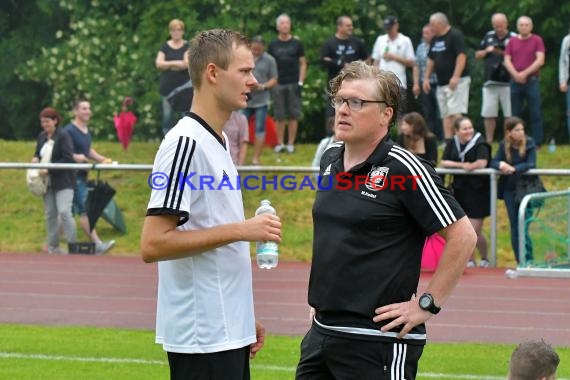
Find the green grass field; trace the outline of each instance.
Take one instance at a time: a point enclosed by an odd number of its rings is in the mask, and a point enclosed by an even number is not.
[[[0,325],[0,380],[77,380],[119,380],[168,379],[168,368],[165,355],[160,346],[155,344],[153,331],[75,327],[54,327],[11,325]],[[453,344],[440,344],[430,343],[426,348],[420,362],[418,379],[504,379],[509,358],[515,345]],[[258,380],[278,380],[292,379],[299,356],[300,337],[269,336],[263,349],[251,363],[252,378]],[[570,379],[570,348],[556,348],[562,360],[558,372],[560,379]]]

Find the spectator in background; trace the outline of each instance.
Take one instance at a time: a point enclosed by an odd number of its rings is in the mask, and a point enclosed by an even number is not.
[[[511,356],[509,364],[509,371],[507,380],[552,380],[556,379],[556,373],[560,360],[559,356],[550,344],[542,340],[538,341],[527,341],[520,344],[516,347]]]
[[[47,190],[43,198],[44,203],[46,226],[48,234],[48,253],[53,254],[57,253],[62,254],[67,252],[59,247],[60,226],[63,231],[67,244],[76,242],[76,224],[72,212],[72,207],[75,183],[75,172],[71,170],[53,170],[41,169],[40,174],[49,176]],[[49,140],[53,140],[50,163],[73,163],[73,143],[69,135],[59,127],[61,117],[55,108],[47,107],[40,112],[40,121],[43,131],[38,137],[35,153],[32,162],[38,163],[45,153],[44,144]]]
[[[561,45],[559,63],[559,87],[561,92],[565,93],[566,105],[566,121],[569,139],[570,139],[570,91],[568,91],[568,85],[570,77],[570,33],[563,38]]]
[[[184,22],[178,19],[174,19],[169,22],[169,27],[170,39],[163,44],[157,54],[155,61],[156,68],[161,72],[159,92],[161,96],[162,112],[162,119],[161,126],[164,135],[175,125],[174,115],[174,111],[167,97],[174,89],[186,83],[190,80],[188,70],[188,42],[183,39],[185,28]],[[189,103],[188,109],[191,107]]]
[[[252,114],[255,118],[255,131],[254,154],[252,160],[252,165],[260,165],[261,161],[261,154],[265,144],[266,126],[266,117],[271,99],[271,95],[270,91],[277,83],[278,74],[276,61],[272,56],[265,52],[265,42],[261,36],[257,36],[252,39],[251,46],[255,61],[255,67],[253,73],[258,83],[253,89],[249,100],[247,106],[243,111],[248,121]],[[244,161],[239,165],[244,165]]]
[[[518,117],[512,117],[505,120],[504,125],[504,141],[501,142],[498,150],[492,160],[489,166],[502,172],[498,185],[498,199],[504,199],[510,224],[511,244],[517,263],[520,263],[518,238],[519,240],[518,219],[519,204],[515,202],[515,191],[517,182],[520,178],[521,174],[536,167],[536,160],[537,152],[534,140],[526,135],[524,121]],[[525,234],[526,256],[527,260],[532,260],[532,244],[528,234]],[[527,207],[527,212],[531,209]]]
[[[89,100],[79,99],[74,102],[73,108],[74,118],[71,123],[66,126],[65,130],[70,136],[73,143],[73,160],[78,163],[87,163],[91,160],[101,163],[111,163],[112,160],[100,154],[91,147],[92,137],[89,131],[88,123],[92,114]],[[76,173],[76,185],[73,200],[73,211],[80,216],[80,225],[85,234],[95,243],[96,253],[102,254],[111,249],[115,244],[114,239],[104,243],[99,237],[95,228],[91,229],[87,214],[86,206],[88,191],[87,179],[88,171],[79,169]]]
[[[489,178],[485,176],[461,175],[454,174],[451,187],[455,197],[467,215],[477,235],[477,248],[481,258],[479,266],[485,268],[489,267],[487,241],[482,229],[484,218],[490,215],[490,189]],[[457,168],[469,171],[488,167],[491,157],[491,147],[480,133],[475,131],[471,120],[465,116],[455,120],[455,134],[452,140],[448,141],[443,154],[440,166],[446,168]],[[476,266],[475,251],[466,266],[471,268]]]
[[[447,16],[440,12],[430,15],[430,26],[434,34],[430,47],[423,83],[423,90],[427,93],[431,90],[430,78],[432,71],[436,73],[438,81],[437,94],[439,110],[443,119],[444,137],[447,141],[452,138],[454,131],[454,121],[462,115],[468,112],[470,78],[467,65],[466,46],[463,34],[458,30],[450,25]]]
[[[330,82],[347,63],[358,60],[367,61],[368,55],[364,42],[360,39],[353,36],[353,20],[348,16],[344,15],[337,18],[336,23],[336,31],[335,35],[327,40],[321,48],[321,54],[320,58],[327,70],[327,94],[330,90]],[[331,132],[328,127],[330,124],[329,120],[334,118],[334,109],[331,105],[327,95],[326,110],[326,116],[327,134]]]
[[[427,127],[426,122],[422,115],[416,112],[410,112],[412,113],[405,114],[400,121],[400,126],[398,138],[398,144],[418,156],[430,162],[435,166],[438,158],[437,145],[437,140],[435,136]]]
[[[233,162],[236,166],[245,164],[247,154],[247,150],[249,142],[249,130],[247,118],[240,111],[233,111],[224,125],[223,130],[227,137],[227,145],[229,148],[230,154]]]
[[[437,76],[434,71],[430,76],[429,81],[430,85],[430,89],[427,93],[421,90],[425,72],[428,56],[431,41],[433,37],[433,33],[428,23],[422,29],[422,41],[417,47],[415,54],[415,62],[413,68],[413,93],[415,98],[420,98],[423,115],[430,131],[436,135],[437,139],[441,141],[444,139],[441,119],[437,102],[436,89],[437,91]]]
[[[298,121],[301,111],[301,94],[306,74],[307,66],[303,44],[291,34],[291,19],[287,14],[282,14],[276,18],[276,25],[278,34],[276,39],[270,42],[268,49],[268,53],[274,57],[277,63],[278,77],[278,83],[272,91],[273,98],[274,116],[276,120],[277,135],[278,143],[275,147],[275,152],[279,153],[286,149],[288,153],[293,153],[295,149],[295,140],[297,135],[298,125]],[[285,147],[285,129],[286,125],[288,129],[288,137],[287,144]]]
[[[533,27],[533,23],[531,18],[527,16],[520,16],[517,21],[518,36],[511,38],[506,48],[504,59],[505,66],[511,76],[511,96],[512,112],[514,116],[522,117],[524,101],[526,101],[529,111],[532,128],[532,135],[535,143],[538,148],[543,144],[543,123],[541,111],[541,102],[539,80],[540,68],[544,65],[545,59],[545,47],[541,37],[532,33]]]
[[[486,140],[489,145],[493,143],[500,103],[503,117],[511,117],[510,75],[503,63],[503,58],[506,46],[510,38],[515,37],[516,34],[508,30],[508,21],[506,15],[502,13],[495,13],[491,19],[493,30],[486,33],[480,44],[480,49],[475,52],[475,58],[484,60],[484,75],[485,79],[482,91],[482,108],[481,115],[484,119]]]
[[[407,84],[406,69],[413,67],[415,60],[413,45],[409,37],[399,32],[399,22],[396,16],[387,16],[384,21],[384,30],[386,34],[380,35],[375,41],[371,55],[374,64],[381,69],[393,72],[399,79],[402,90],[402,94],[406,94]],[[405,112],[406,108],[406,100],[404,97],[399,112]]]

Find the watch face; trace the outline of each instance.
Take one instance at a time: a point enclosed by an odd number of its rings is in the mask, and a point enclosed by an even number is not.
[[[428,295],[424,295],[420,298],[419,303],[422,308],[426,308],[429,307],[432,302],[432,301],[431,297],[427,296]]]

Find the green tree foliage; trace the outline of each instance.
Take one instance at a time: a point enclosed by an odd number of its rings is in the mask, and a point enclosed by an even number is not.
[[[491,0],[484,2],[406,0],[357,0],[350,2],[338,0],[290,0],[286,2],[275,0],[172,0],[167,2],[116,0],[40,0],[20,2],[14,0],[0,2],[0,46],[4,52],[0,67],[0,138],[32,138],[38,131],[37,112],[44,106],[53,105],[68,117],[72,101],[78,97],[86,97],[91,101],[93,109],[92,129],[98,139],[115,139],[112,117],[119,109],[123,96],[135,97],[135,111],[139,117],[134,138],[146,139],[160,136],[159,119],[158,71],[153,66],[157,51],[168,37],[167,23],[175,17],[185,21],[188,39],[202,29],[221,27],[237,29],[251,36],[260,34],[268,41],[275,37],[275,18],[282,13],[289,13],[293,22],[293,34],[303,41],[309,67],[303,95],[303,114],[299,136],[301,140],[315,140],[324,133],[325,71],[318,61],[322,43],[335,32],[335,19],[342,14],[353,16],[356,34],[364,40],[369,50],[382,30],[382,19],[390,13],[400,18],[401,31],[411,37],[415,46],[419,41],[422,27],[434,11],[441,11],[447,14],[452,24],[464,32],[469,49],[468,62],[472,76],[470,114],[478,126],[483,127],[480,116],[482,73],[482,62],[474,59],[474,52],[485,32],[490,29],[490,18],[493,12],[502,11],[509,17],[511,29],[516,30],[515,24],[517,16],[528,15],[534,19],[535,32],[543,37],[547,48],[546,65],[541,71],[541,86],[546,138],[553,136],[559,141],[568,141],[564,123],[564,100],[558,89],[558,59],[561,39],[568,31],[570,5],[549,0],[522,0],[515,3],[502,0]]]

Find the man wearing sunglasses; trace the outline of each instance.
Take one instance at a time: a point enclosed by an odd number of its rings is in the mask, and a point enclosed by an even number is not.
[[[351,62],[331,82],[331,102],[335,110],[335,131],[340,142],[324,152],[320,164],[321,181],[330,183],[317,193],[313,209],[314,237],[312,262],[308,294],[313,319],[311,328],[301,343],[301,356],[296,375],[297,380],[349,378],[415,379],[419,360],[426,342],[425,321],[437,314],[457,283],[475,245],[476,236],[468,219],[461,208],[447,190],[431,164],[418,158],[389,140],[389,130],[395,119],[400,101],[400,82],[394,74],[360,62]],[[422,248],[426,237],[437,232],[444,237],[447,243],[438,267],[426,289],[418,292]],[[413,178],[410,182],[392,184],[390,179]],[[341,181],[351,181],[353,186],[335,186]]]

